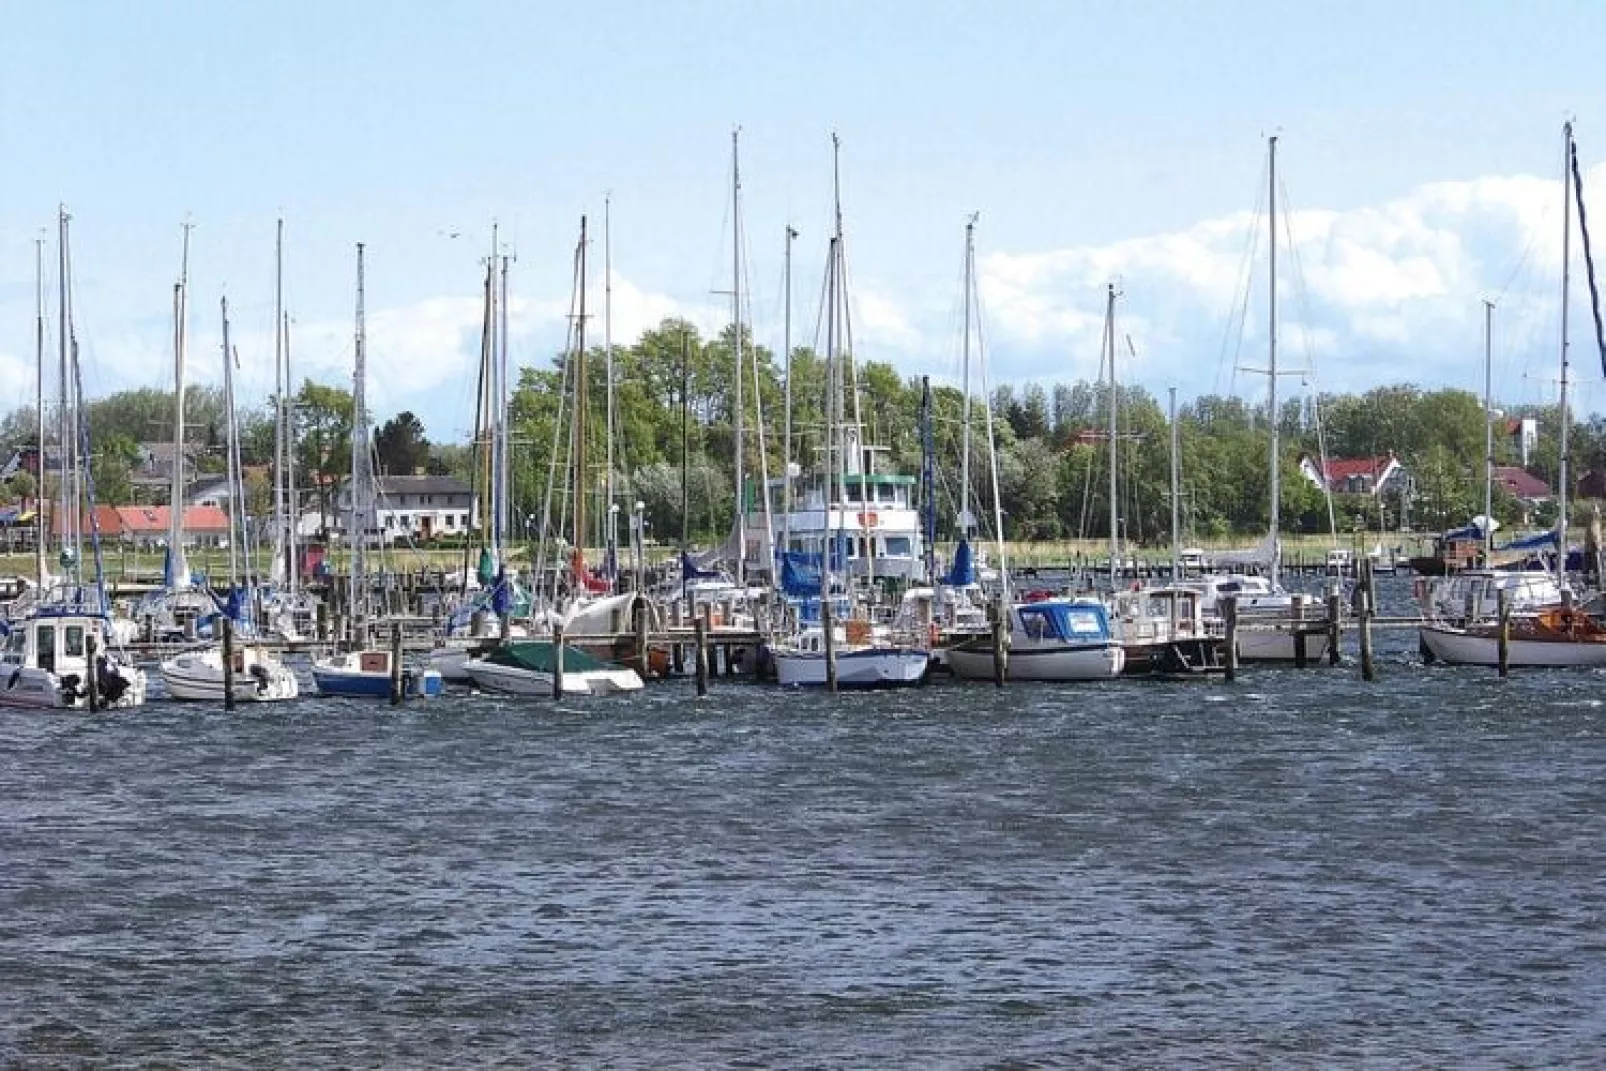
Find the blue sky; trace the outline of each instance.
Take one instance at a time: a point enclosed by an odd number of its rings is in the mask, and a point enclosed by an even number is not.
[[[740,125],[752,318],[760,340],[778,346],[782,230],[797,226],[797,307],[813,307],[830,219],[830,132],[839,132],[859,352],[910,372],[954,377],[962,224],[976,211],[992,379],[998,382],[1092,377],[1105,282],[1120,280],[1122,329],[1138,352],[1127,373],[1151,391],[1263,393],[1264,382],[1232,371],[1262,354],[1264,266],[1258,264],[1244,339],[1227,343],[1262,178],[1265,134],[1277,130],[1297,252],[1284,258],[1283,349],[1325,389],[1360,390],[1386,382],[1480,387],[1482,300],[1497,294],[1497,390],[1506,401],[1541,401],[1555,391],[1560,123],[1573,115],[1601,219],[1606,215],[1606,114],[1592,115],[1606,6],[1592,3],[1184,3],[728,2],[546,4],[65,2],[7,20],[0,61],[0,407],[32,398],[33,244],[62,202],[72,211],[79,329],[91,393],[167,383],[170,303],[182,222],[192,220],[192,374],[217,380],[217,297],[230,296],[247,398],[270,389],[273,225],[283,215],[297,370],[327,383],[349,378],[354,243],[367,243],[372,400],[378,419],[412,408],[438,441],[461,437],[471,419],[480,269],[493,219],[516,256],[513,358],[543,364],[560,345],[578,217],[593,216],[593,338],[600,337],[600,214],[611,193],[615,340],[674,312],[717,330],[729,281],[729,132]],[[1582,302],[1574,306],[1574,356],[1582,405],[1600,409],[1599,371]]]

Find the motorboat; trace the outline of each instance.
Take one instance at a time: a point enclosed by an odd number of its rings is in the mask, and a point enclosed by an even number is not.
[[[1125,650],[1116,636],[1106,606],[1093,599],[1050,599],[1010,606],[1006,676],[1014,680],[1059,681],[1104,679],[1119,676],[1125,664]],[[948,667],[962,679],[992,679],[994,672],[994,654],[991,637],[971,639],[947,648]]]

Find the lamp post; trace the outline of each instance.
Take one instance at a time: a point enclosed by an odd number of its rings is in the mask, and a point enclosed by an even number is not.
[[[635,587],[638,592],[644,590],[645,552],[645,522],[644,515],[645,505],[643,501],[638,500],[634,502],[632,528],[633,540],[634,566],[636,578]]]

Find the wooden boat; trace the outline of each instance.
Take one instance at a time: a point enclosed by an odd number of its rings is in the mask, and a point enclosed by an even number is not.
[[[1606,625],[1583,611],[1573,608],[1553,607],[1509,618],[1508,666],[1533,668],[1606,666]],[[1490,621],[1461,627],[1440,623],[1421,626],[1421,640],[1437,660],[1456,665],[1498,666],[1499,624]]]

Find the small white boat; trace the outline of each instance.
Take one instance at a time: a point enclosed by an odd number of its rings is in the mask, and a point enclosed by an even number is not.
[[[470,659],[463,666],[474,685],[486,690],[510,694],[552,696],[555,662],[553,643],[542,640],[522,640],[501,645],[479,658]],[[562,682],[564,695],[601,695],[640,690],[644,687],[641,677],[632,669],[603,662],[565,643],[563,650]]]
[[[292,700],[300,694],[296,674],[266,649],[241,643],[233,652],[233,699],[238,702],[262,702]],[[225,679],[223,654],[221,644],[181,653],[160,663],[160,671],[169,697],[177,700],[222,701],[225,697]]]
[[[113,654],[107,645],[109,628],[105,617],[46,605],[37,608],[31,617],[11,624],[0,662],[0,706],[46,709],[89,709],[89,673],[95,672],[96,700],[105,709],[125,709],[145,704],[147,683],[144,672]],[[96,650],[94,670],[89,663],[89,644],[92,639]]]
[[[391,651],[381,649],[370,649],[335,654],[327,658],[313,660],[311,670],[319,695],[377,698],[389,698],[391,685]],[[443,689],[442,674],[432,668],[408,666],[404,662],[401,673],[402,695],[412,698],[438,697]]]
[[[924,682],[930,670],[931,652],[924,647],[883,642],[848,642],[847,633],[841,626],[833,626],[838,688],[864,689],[910,687]],[[779,683],[784,686],[824,687],[827,683],[824,629],[816,624],[805,628],[789,641],[772,645],[769,652]]]
[[[1031,681],[1061,681],[1105,679],[1119,676],[1125,664],[1125,652],[1113,633],[1106,608],[1095,600],[1049,600],[1014,605],[1009,611],[1010,623],[1006,674],[1009,679]],[[965,679],[991,679],[995,668],[990,636],[968,641],[948,648],[948,665],[956,676]]]

